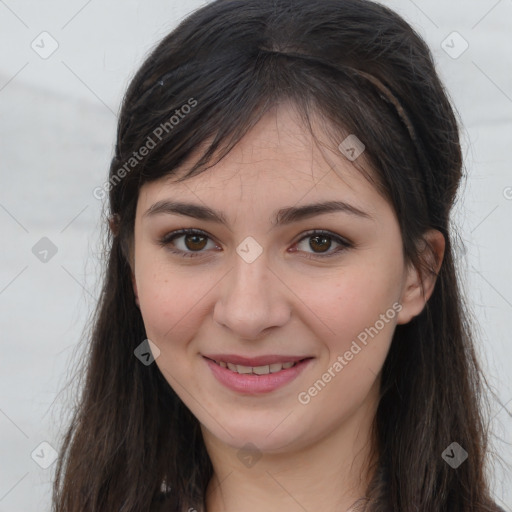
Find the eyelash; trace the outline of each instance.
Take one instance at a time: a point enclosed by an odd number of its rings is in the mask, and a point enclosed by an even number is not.
[[[169,250],[169,251],[182,257],[196,257],[201,256],[204,251],[193,251],[189,252],[171,248],[171,242],[178,238],[187,235],[199,235],[207,238],[211,240],[211,237],[203,231],[192,228],[182,229],[169,233],[159,240],[159,244]],[[297,242],[297,244],[308,238],[311,238],[315,236],[324,236],[339,244],[341,246],[329,254],[313,253],[309,253],[304,257],[308,259],[320,259],[332,257],[349,248],[353,247],[352,243],[336,234],[323,230],[312,230],[305,233],[303,237]]]

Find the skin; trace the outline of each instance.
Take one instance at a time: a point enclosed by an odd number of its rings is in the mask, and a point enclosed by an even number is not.
[[[291,104],[283,104],[268,113],[221,162],[211,169],[180,184],[168,178],[142,185],[137,206],[132,257],[133,285],[148,337],[161,351],[155,362],[167,381],[199,420],[214,470],[206,498],[207,512],[258,511],[345,511],[363,494],[374,458],[370,429],[377,406],[380,374],[396,325],[406,323],[420,313],[433,290],[436,276],[423,276],[404,262],[399,225],[392,207],[332,144],[320,149],[307,129],[303,128]],[[217,381],[201,354],[232,353],[250,357],[267,354],[303,355],[314,358],[303,372],[291,382],[274,391],[256,397],[234,392]],[[372,215],[370,219],[343,212],[326,213],[275,228],[270,219],[280,208],[340,199]],[[390,308],[396,314],[360,350],[306,405],[298,400],[350,347],[359,334],[377,322]],[[225,214],[228,225],[167,213],[143,216],[153,204],[165,198],[209,206]],[[210,236],[200,244],[183,235],[164,247],[158,243],[163,236],[181,228],[197,228]],[[311,229],[327,230],[348,240],[354,245],[337,252],[340,245],[332,238],[311,247],[312,235],[304,236]],[[235,250],[250,235],[264,249],[261,255],[249,264]],[[444,237],[433,229],[425,235],[438,255],[438,269],[444,252]],[[257,449],[258,460],[249,467],[239,457],[248,441]],[[172,247],[191,253],[199,246],[198,256],[184,258],[169,251]],[[393,304],[402,305],[399,313],[392,309]],[[321,258],[322,250],[333,256]]]

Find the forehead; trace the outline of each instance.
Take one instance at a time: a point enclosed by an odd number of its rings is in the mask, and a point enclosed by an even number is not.
[[[213,200],[219,208],[227,209],[234,204],[244,204],[253,208],[272,204],[278,206],[318,200],[350,200],[355,204],[372,212],[380,205],[386,207],[385,201],[375,188],[354,164],[362,164],[369,171],[363,154],[353,163],[340,151],[336,138],[326,132],[318,121],[312,120],[314,135],[301,121],[295,109],[289,104],[282,104],[267,112],[259,121],[224,158],[204,172],[178,183],[176,179],[186,173],[200,156],[204,148],[198,149],[189,160],[172,174],[162,179],[144,184],[139,193],[139,202],[144,209],[157,201],[170,198],[177,199]]]

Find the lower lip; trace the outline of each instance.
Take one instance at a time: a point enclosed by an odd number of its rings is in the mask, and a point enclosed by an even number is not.
[[[241,393],[254,395],[271,392],[281,387],[295,379],[305,368],[309,364],[312,359],[307,359],[299,362],[291,368],[283,369],[278,372],[263,375],[245,374],[240,374],[232,371],[227,368],[222,367],[210,359],[204,358],[217,380],[224,385],[234,391]]]

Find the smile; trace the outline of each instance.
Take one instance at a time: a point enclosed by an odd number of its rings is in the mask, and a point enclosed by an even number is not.
[[[283,362],[277,362],[275,357],[271,357],[275,360],[271,362],[266,357],[268,364],[255,364],[261,361],[251,361],[254,365],[243,365],[203,356],[203,360],[207,363],[216,381],[225,387],[239,394],[250,395],[255,395],[272,392],[282,387],[296,379],[303,370],[315,359],[311,357],[303,358],[298,357],[293,361],[286,361],[286,357],[281,358]],[[239,363],[241,358],[237,358]]]
[[[228,369],[239,374],[245,374],[266,375],[270,373],[276,373],[284,369],[288,369],[296,365],[298,362],[293,362],[275,363],[267,365],[251,367],[252,366],[237,365],[230,363],[215,360],[214,362],[220,366]]]

